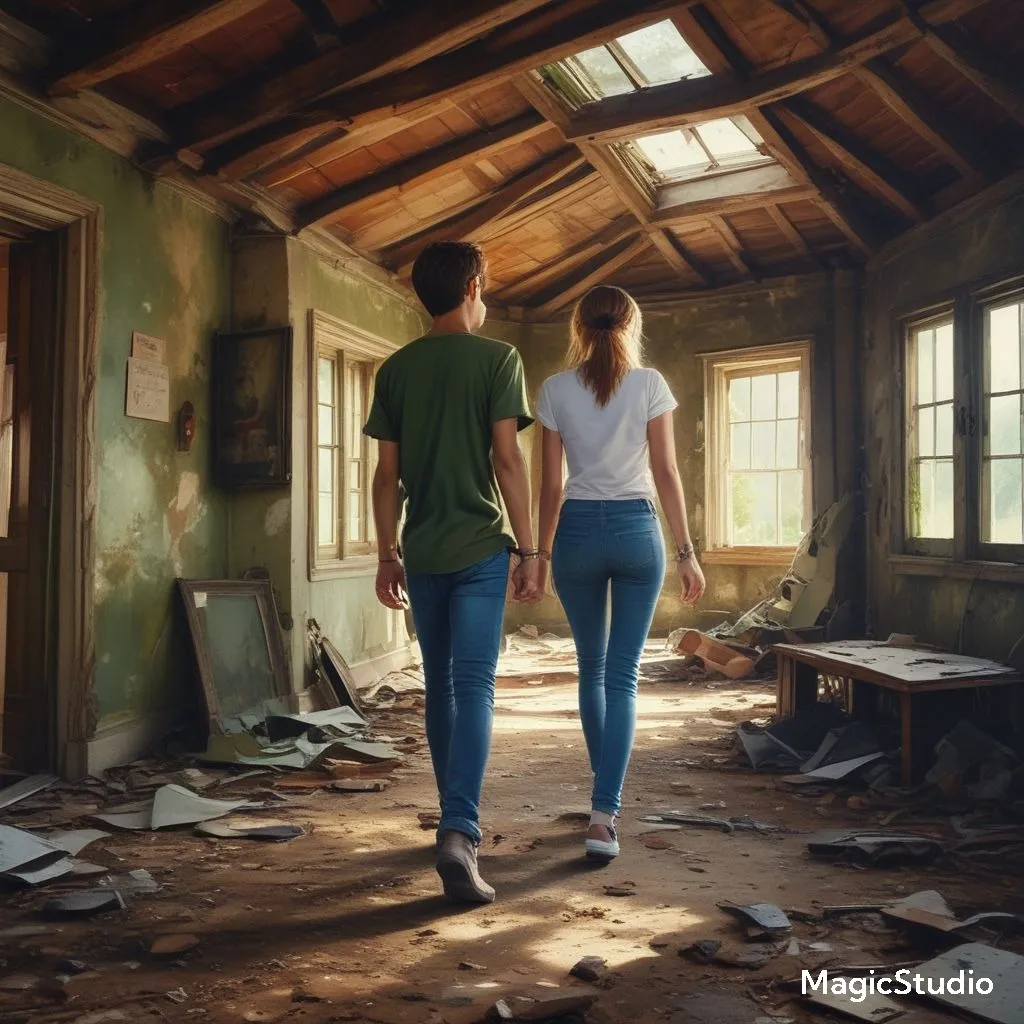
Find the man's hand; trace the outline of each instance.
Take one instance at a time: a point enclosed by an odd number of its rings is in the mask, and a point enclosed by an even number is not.
[[[539,601],[543,596],[539,559],[535,557],[523,559],[512,573],[513,589],[513,599],[520,603],[533,603]]]
[[[402,610],[409,607],[409,602],[406,590],[406,582],[404,568],[400,561],[394,560],[379,563],[376,579],[376,595],[381,604],[391,609]]]

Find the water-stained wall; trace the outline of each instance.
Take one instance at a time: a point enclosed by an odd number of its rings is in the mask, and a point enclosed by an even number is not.
[[[873,629],[882,637],[893,631],[906,632],[943,647],[985,657],[1005,659],[1024,630],[1024,588],[1018,583],[999,583],[955,577],[938,566],[931,575],[907,575],[891,564],[893,516],[902,514],[902,505],[894,493],[900,488],[903,439],[892,429],[902,398],[899,318],[932,304],[948,302],[961,287],[992,283],[1024,272],[1024,194],[996,208],[963,217],[942,232],[931,231],[870,268],[865,295],[865,327],[863,361],[866,436],[868,569]]]
[[[96,671],[94,709],[98,729],[126,723],[193,699],[187,641],[177,630],[175,578],[221,576],[226,572],[226,518],[224,498],[209,486],[209,361],[211,332],[227,324],[229,307],[229,249],[227,224],[184,197],[145,176],[125,160],[5,99],[0,99],[0,162],[93,199],[103,207],[99,368],[97,404],[98,498],[96,552]],[[186,400],[194,404],[199,426],[194,447],[189,455],[176,452],[176,425],[125,418],[126,363],[134,330],[165,339],[170,370],[172,413]]]
[[[853,372],[856,291],[852,276],[840,274],[746,289],[644,311],[645,363],[661,370],[679,403],[674,422],[679,464],[688,503],[692,533],[699,546],[705,539],[705,424],[703,363],[698,354],[812,339],[812,432],[815,515],[853,485],[857,443],[853,438],[854,421]],[[748,608],[770,593],[786,567],[716,563],[704,565],[708,583],[707,594],[697,611],[682,606],[674,573],[670,573],[656,612],[655,629],[663,631],[682,625],[708,625]],[[515,338],[523,353],[532,400],[546,377],[562,368],[567,341],[567,325],[519,325]],[[513,622],[537,622],[554,628],[565,622],[560,606],[553,597],[538,605],[512,611]],[[534,486],[539,487],[540,429],[534,426],[526,435],[524,446],[530,451]],[[844,453],[835,451],[836,423],[841,424]]]

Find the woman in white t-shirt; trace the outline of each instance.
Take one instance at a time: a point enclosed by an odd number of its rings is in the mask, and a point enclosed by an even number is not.
[[[580,714],[594,778],[591,821],[586,841],[587,855],[609,861],[620,853],[614,826],[635,732],[635,707],[640,658],[664,581],[667,555],[654,499],[655,487],[675,542],[675,559],[684,601],[693,604],[701,597],[706,583],[692,548],[674,441],[672,415],[677,404],[660,372],[641,366],[641,312],[635,301],[623,289],[598,285],[580,300],[571,319],[567,370],[548,379],[542,387],[535,412],[543,428],[543,462],[540,519],[541,565],[552,564],[555,587],[572,629],[578,660]],[[563,450],[569,468],[563,496]]]

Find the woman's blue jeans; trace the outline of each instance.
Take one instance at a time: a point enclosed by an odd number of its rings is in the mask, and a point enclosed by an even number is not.
[[[444,574],[407,574],[407,581],[413,617],[423,660],[426,690],[426,730],[440,801],[441,816],[438,830],[460,831],[480,843],[479,806],[491,741],[496,669],[501,639],[508,580],[509,554],[503,551],[462,571]]]
[[[665,576],[666,556],[660,524],[653,503],[643,499],[611,501],[568,500],[563,504],[552,553],[554,584],[571,627],[577,650],[580,714],[594,779],[591,809],[614,815],[620,810],[622,789],[635,733],[636,699],[640,660]]]

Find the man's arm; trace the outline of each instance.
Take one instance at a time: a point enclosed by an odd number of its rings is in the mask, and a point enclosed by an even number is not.
[[[398,557],[397,542],[397,530],[399,514],[399,445],[394,442],[380,440],[378,444],[378,459],[372,485],[373,506],[377,537],[379,562],[376,586],[377,597],[385,606],[396,609],[407,608],[408,601],[406,596],[404,570]]]
[[[514,575],[516,599],[529,602],[539,596],[539,570],[533,537],[530,485],[525,461],[518,442],[518,424],[516,419],[504,419],[494,422],[492,429],[492,456],[495,472],[515,539],[520,550],[533,553],[516,570]]]

